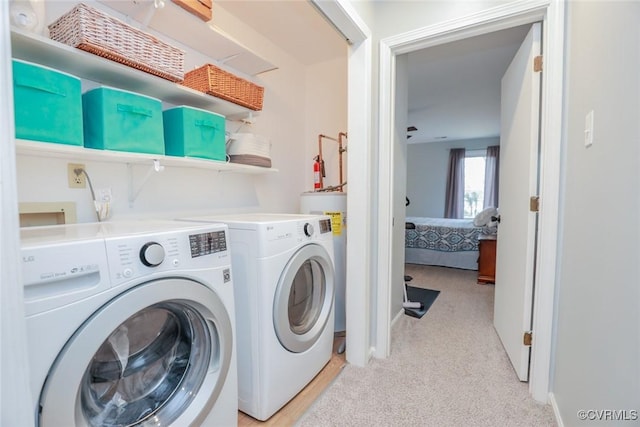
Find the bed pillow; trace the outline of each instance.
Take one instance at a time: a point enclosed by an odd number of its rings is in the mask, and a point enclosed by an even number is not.
[[[488,207],[477,214],[473,222],[475,226],[480,227],[488,225],[491,221],[491,216],[497,216],[498,212],[497,208],[493,207]]]

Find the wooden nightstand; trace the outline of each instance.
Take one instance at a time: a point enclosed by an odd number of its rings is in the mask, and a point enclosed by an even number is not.
[[[479,240],[478,276],[477,283],[495,283],[496,248],[497,236],[493,235],[480,235]]]

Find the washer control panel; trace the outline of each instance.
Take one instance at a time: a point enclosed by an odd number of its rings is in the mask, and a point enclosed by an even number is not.
[[[226,234],[224,230],[211,232],[190,235],[189,237],[191,253],[191,257],[197,257],[227,250]]]
[[[215,268],[229,265],[231,261],[228,249],[226,228],[222,229],[217,226],[204,229],[200,228],[166,232],[113,237],[105,239],[111,279],[115,285],[143,276],[180,269],[182,271],[192,269]]]

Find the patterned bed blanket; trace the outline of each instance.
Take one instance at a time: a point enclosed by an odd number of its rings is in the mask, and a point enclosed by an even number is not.
[[[457,219],[414,217],[407,217],[405,222],[415,224],[416,229],[405,229],[405,248],[411,248],[428,249],[446,252],[478,251],[478,236],[482,233],[483,227],[474,227],[472,219]]]

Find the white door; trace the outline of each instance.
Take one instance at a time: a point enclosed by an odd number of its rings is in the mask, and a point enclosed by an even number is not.
[[[532,27],[502,79],[501,110],[500,173],[499,204],[501,222],[498,233],[494,312],[494,325],[520,381],[528,381],[530,347],[524,344],[523,336],[531,327],[533,296],[537,213],[530,212],[529,197],[537,195],[538,179],[539,113],[541,74],[534,71],[534,57],[541,53],[541,23],[536,23]]]

